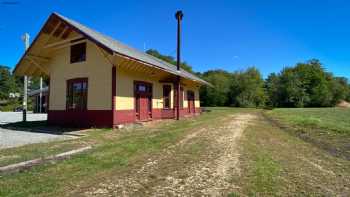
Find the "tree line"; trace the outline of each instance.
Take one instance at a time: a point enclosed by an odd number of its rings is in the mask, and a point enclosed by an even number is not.
[[[230,72],[223,70],[210,70],[202,73],[194,72],[191,66],[185,62],[181,62],[180,66],[184,69],[200,77],[213,85],[211,86],[202,86],[200,90],[201,106],[224,106],[249,107],[331,107],[343,100],[350,102],[350,86],[347,78],[334,76],[331,72],[327,72],[319,60],[313,59],[303,63],[297,63],[295,66],[283,68],[279,73],[271,73],[265,80],[257,68],[251,67],[241,71]],[[21,106],[21,97],[15,98],[9,98],[10,93],[18,93],[21,95],[23,91],[23,79],[12,74],[10,68],[5,66],[0,66],[0,110],[4,110],[5,105]],[[170,63],[176,66],[176,60],[171,56],[167,56],[160,54],[157,50],[151,49],[145,52]],[[39,78],[33,77],[28,89],[35,89],[39,88]]]
[[[195,73],[190,65],[185,62],[180,63],[182,68],[197,75],[213,85],[211,86],[202,86],[200,90],[201,106],[224,106],[247,107],[329,107],[334,106],[341,101],[345,100],[350,102],[350,87],[348,79],[344,77],[336,77],[331,72],[327,72],[319,60],[313,59],[302,63],[297,63],[295,66],[283,68],[279,73],[271,73],[265,80],[261,73],[257,68],[253,67],[248,68],[242,71],[229,72],[224,70],[211,70],[201,73]],[[176,60],[171,56],[164,56],[156,50],[152,49],[146,52],[174,65],[176,65]]]
[[[292,67],[285,67],[278,73],[271,73],[265,80],[257,68],[253,67],[247,69],[243,71],[237,71],[232,73],[222,70],[212,70],[200,74],[201,77],[213,85],[212,87],[206,86],[201,88],[200,92],[201,100],[203,106],[225,106],[248,107],[262,107],[266,106],[273,107],[329,107],[334,106],[342,100],[350,101],[350,86],[347,78],[334,76],[332,73],[326,71],[318,60],[313,59],[303,63],[298,63]]]

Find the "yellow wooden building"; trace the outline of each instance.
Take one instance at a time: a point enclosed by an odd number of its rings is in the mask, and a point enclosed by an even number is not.
[[[168,118],[175,118],[177,105],[180,111],[180,116],[192,115],[200,113],[199,87],[208,83],[194,75],[184,70],[177,70],[176,67],[159,59],[130,47],[74,21],[54,12],[48,19],[37,36],[16,66],[14,73],[18,75],[39,76],[49,76],[48,122],[51,124],[81,126],[81,127],[100,126],[113,127],[117,125],[132,122]],[[175,104],[178,84],[180,85],[180,100],[178,105]],[[181,77],[179,83],[176,82],[177,77]]]

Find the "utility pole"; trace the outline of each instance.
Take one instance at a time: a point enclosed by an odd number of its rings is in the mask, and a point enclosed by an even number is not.
[[[26,118],[27,112],[27,93],[28,79],[26,75],[24,75],[24,83],[23,100],[23,122],[26,122],[27,120],[27,116]],[[22,39],[25,45],[25,52],[29,47],[29,35],[30,34],[26,33],[22,36]]]
[[[177,20],[177,62],[176,64],[177,68],[177,72],[180,72],[180,68],[181,58],[180,54],[181,50],[180,51],[181,41],[181,23],[183,16],[183,14],[181,10],[180,10],[176,12],[175,17]],[[179,120],[180,116],[180,95],[181,91],[180,84],[180,76],[177,76],[176,79],[176,116],[176,120]]]

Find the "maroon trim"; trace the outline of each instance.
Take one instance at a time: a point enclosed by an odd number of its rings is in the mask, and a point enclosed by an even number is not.
[[[112,94],[112,110],[115,110],[115,104],[116,88],[116,66],[113,66],[112,69],[112,92],[111,90]]]
[[[96,127],[112,127],[116,125],[136,122],[134,110],[114,110],[116,111],[108,110],[98,110],[76,111],[54,110],[48,110],[48,123],[52,125],[67,126],[79,127],[83,128]],[[175,117],[174,110],[172,109],[152,109],[152,113],[154,113],[152,120],[161,119],[171,119]],[[185,109],[180,110],[180,117],[190,117],[198,114],[201,110],[200,108],[196,108],[196,114],[188,113],[187,108],[183,108]]]
[[[162,109],[161,112],[161,118],[166,119],[171,119],[175,117],[175,114],[173,109]]]
[[[52,125],[69,126],[86,128],[89,127],[112,127],[113,121],[112,123],[113,114],[111,110],[96,110],[76,111],[54,110],[49,110],[48,113],[48,123]]]
[[[112,124],[113,129],[117,124],[117,115],[115,111],[116,109],[116,99],[115,101],[116,93],[116,66],[113,66],[112,69],[112,88],[111,92],[112,92],[111,106],[112,104],[111,108],[113,112],[112,113],[113,117],[112,118],[113,123]]]
[[[131,109],[133,110],[115,110],[114,113],[115,119],[113,124],[117,125],[122,124],[136,122],[136,119],[135,110]]]
[[[152,86],[153,84],[150,82],[142,81],[138,80],[134,80],[134,84],[136,85],[137,84],[144,84]]]
[[[86,77],[79,77],[81,78],[75,78],[69,79],[66,81],[72,83],[77,82],[88,82],[88,78]]]

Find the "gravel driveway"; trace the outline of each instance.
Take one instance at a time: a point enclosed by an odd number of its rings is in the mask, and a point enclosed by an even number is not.
[[[38,133],[26,131],[11,130],[0,128],[0,149],[7,148],[15,147],[24,145],[29,144],[37,143],[46,142],[57,140],[71,139],[73,136],[62,135],[58,135],[45,133]]]
[[[11,123],[16,122],[22,121],[22,112],[0,112],[0,125],[3,124]],[[47,120],[47,114],[34,114],[30,112],[28,112],[27,115],[27,120],[30,121],[34,121]]]
[[[195,129],[189,130],[186,136],[176,144],[169,146],[160,153],[153,154],[143,161],[133,163],[134,166],[124,173],[118,173],[105,179],[101,182],[91,187],[85,192],[85,196],[228,196],[229,192],[239,188],[233,182],[240,172],[239,160],[240,154],[239,142],[250,122],[258,118],[253,114],[237,114],[226,118],[218,124],[208,125],[204,125]],[[81,189],[73,190],[71,196],[81,195]]]
[[[74,138],[72,136],[43,133],[32,132],[28,131],[14,130],[2,128],[0,126],[0,149],[21,146],[27,144],[39,143],[43,142],[47,142],[55,140],[61,140]],[[4,125],[4,124],[22,121],[22,112],[0,112],[0,125]],[[47,119],[47,114],[39,114],[27,113],[27,121],[38,121]]]

